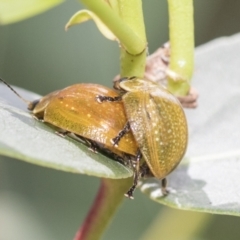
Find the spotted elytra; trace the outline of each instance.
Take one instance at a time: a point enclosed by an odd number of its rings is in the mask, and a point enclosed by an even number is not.
[[[180,103],[177,98],[162,86],[157,83],[148,80],[135,77],[128,78],[123,78],[115,82],[114,87],[121,92],[121,96],[113,98],[106,95],[97,96],[98,102],[103,102],[110,101],[114,102],[123,101],[124,107],[128,122],[139,148],[153,175],[159,179],[165,179],[167,175],[175,169],[180,162],[184,155],[187,147],[188,137],[188,129],[185,114]],[[118,136],[114,138],[116,144],[122,142]]]

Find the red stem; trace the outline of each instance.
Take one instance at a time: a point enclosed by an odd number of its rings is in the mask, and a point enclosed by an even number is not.
[[[85,219],[84,223],[80,228],[76,234],[74,240],[82,240],[87,239],[87,237],[91,228],[92,228],[92,224],[96,217],[96,215],[105,198],[106,194],[106,183],[103,181],[101,181],[101,184],[96,197],[92,206],[86,218]]]
[[[100,239],[104,231],[108,226],[118,207],[124,198],[124,194],[128,190],[132,183],[132,177],[127,179],[102,179],[100,187],[96,197],[92,206],[83,224],[78,231],[75,236],[74,240],[96,240]]]

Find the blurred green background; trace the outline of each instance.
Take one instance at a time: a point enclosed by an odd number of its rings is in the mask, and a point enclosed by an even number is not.
[[[76,1],[68,0],[63,4],[51,10],[37,16],[18,23],[0,27],[0,75],[10,83],[33,91],[43,95],[57,89],[79,82],[95,82],[110,86],[112,79],[119,71],[119,50],[116,43],[106,40],[98,31],[93,22],[89,22],[73,28],[65,33],[64,26],[75,11],[84,8]],[[82,175],[76,175],[35,166],[23,162],[0,156],[0,224],[1,228],[0,240],[39,240],[61,240],[72,239],[76,231],[81,224],[93,200],[99,185],[99,179]],[[139,239],[151,224],[158,212],[165,217],[168,212],[177,217],[181,214],[181,220],[174,222],[169,230],[169,240],[181,239],[172,236],[171,232],[186,221],[191,223],[201,215],[176,210],[172,210],[151,201],[137,190],[134,202],[126,199],[105,235],[103,239],[110,240],[130,240]],[[232,0],[197,0],[194,2],[195,8],[195,24],[196,46],[206,42],[216,37],[230,35],[239,31],[240,13],[240,1]],[[167,1],[151,0],[143,2],[147,35],[149,44],[150,54],[168,39],[168,24]],[[218,215],[211,218],[207,218],[202,230],[188,239],[220,240],[240,238],[239,226],[240,220],[236,217]],[[160,221],[165,221],[163,217]]]

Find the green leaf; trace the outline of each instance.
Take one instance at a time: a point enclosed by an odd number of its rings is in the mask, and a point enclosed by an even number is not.
[[[80,10],[72,16],[68,22],[65,27],[65,30],[67,30],[71,27],[75,25],[80,24],[89,20],[93,20],[101,33],[107,38],[110,40],[117,40],[116,36],[115,36],[109,28],[92,12],[88,10]]]
[[[184,209],[221,214],[227,214],[240,216],[240,126],[240,74],[239,70],[240,62],[240,35],[238,34],[228,38],[221,38],[213,41],[198,48],[196,52],[196,59],[195,74],[193,80],[194,87],[198,90],[200,96],[199,101],[199,107],[195,110],[187,110],[186,112],[189,125],[189,144],[185,159],[182,163],[168,178],[168,186],[170,193],[167,197],[161,197],[160,182],[154,179],[149,179],[143,182],[140,187],[142,191],[155,201],[180,209]]]
[[[91,152],[86,146],[75,140],[69,137],[63,138],[55,134],[54,129],[49,126],[34,119],[26,109],[28,107],[4,85],[0,83],[0,154],[22,160],[30,163],[65,171],[90,175],[107,178],[126,178],[132,176],[132,171],[119,163],[100,154]],[[31,100],[39,98],[41,96],[19,89],[21,88],[13,87],[25,98]]]
[[[0,23],[1,25],[13,23],[17,22],[36,15],[41,13],[63,2],[65,0],[12,0],[0,0]]]

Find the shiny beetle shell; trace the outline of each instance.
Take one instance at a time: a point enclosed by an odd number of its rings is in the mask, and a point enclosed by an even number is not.
[[[170,172],[174,170],[181,160],[186,150],[188,137],[188,131],[186,118],[183,110],[177,98],[174,96],[163,87],[156,83],[144,79],[134,78],[127,79],[122,79],[115,83],[115,87],[122,91],[127,91],[122,97],[126,114],[132,131],[139,148],[153,175],[158,178],[161,179],[165,178]]]
[[[118,96],[118,93],[111,89],[97,84],[75,84],[64,89],[47,95],[39,100],[34,102],[29,107],[35,116],[43,119],[43,121],[51,124],[65,131],[73,133],[102,144],[106,148],[119,155],[126,153],[136,156],[137,146],[133,136],[130,132],[124,135],[121,142],[119,144],[118,148],[113,147],[111,140],[113,138],[117,135],[119,131],[123,129],[125,124],[127,121],[124,111],[123,104],[119,102],[114,105],[107,103],[100,106],[96,100],[96,95],[100,94],[107,95],[114,97]]]

